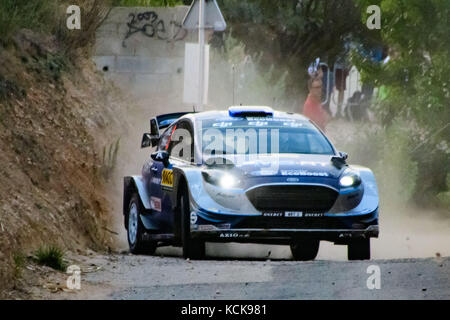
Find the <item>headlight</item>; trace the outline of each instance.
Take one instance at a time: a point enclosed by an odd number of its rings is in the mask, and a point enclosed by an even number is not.
[[[219,186],[222,188],[226,189],[230,189],[235,187],[239,184],[239,180],[236,176],[229,172],[218,170],[207,170],[209,171],[204,171],[203,170],[202,175],[206,182]]]
[[[358,172],[355,171],[350,169],[345,169],[339,181],[340,186],[343,187],[352,187],[357,186],[361,183],[361,179],[358,173]]]

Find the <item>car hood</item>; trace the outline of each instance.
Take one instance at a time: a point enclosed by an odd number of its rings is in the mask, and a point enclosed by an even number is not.
[[[256,184],[267,183],[316,183],[327,184],[336,188],[338,187],[338,180],[345,167],[334,164],[331,159],[333,155],[288,154],[271,154],[269,155],[230,155],[210,157],[207,161],[219,160],[218,168],[220,168],[220,160],[224,159],[223,163],[227,162],[229,166],[245,177],[244,183],[248,187]]]

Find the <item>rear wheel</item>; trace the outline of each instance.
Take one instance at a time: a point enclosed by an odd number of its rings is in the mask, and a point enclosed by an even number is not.
[[[181,219],[181,234],[183,253],[183,258],[196,259],[203,259],[205,256],[205,242],[201,240],[191,238],[190,225],[189,199],[186,191],[181,197],[180,201]]]
[[[292,254],[294,260],[300,261],[304,261],[313,260],[315,259],[317,255],[319,250],[320,240],[310,239],[307,240],[304,239],[300,240],[295,240],[290,246]]]
[[[137,194],[134,194],[131,198],[128,211],[127,218],[127,235],[130,251],[131,253],[136,254],[153,254],[155,251],[157,246],[156,242],[152,241],[144,241],[143,239],[144,227],[140,219],[140,215],[144,209],[139,198]]]
[[[366,239],[362,239],[354,240],[348,244],[348,260],[369,260],[370,258],[371,253],[370,246],[370,238]]]

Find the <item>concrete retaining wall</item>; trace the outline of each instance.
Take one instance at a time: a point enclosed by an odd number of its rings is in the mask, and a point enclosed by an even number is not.
[[[103,24],[97,31],[94,60],[99,70],[103,71],[106,77],[113,80],[118,86],[134,95],[140,100],[165,97],[171,101],[182,103],[183,85],[184,51],[185,41],[192,41],[195,35],[187,33],[180,25],[188,9],[187,5],[170,8],[132,7],[118,7],[113,9]]]

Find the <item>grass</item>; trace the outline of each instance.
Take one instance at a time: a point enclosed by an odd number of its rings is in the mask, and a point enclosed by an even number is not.
[[[14,254],[13,258],[14,264],[14,271],[13,278],[16,280],[20,278],[21,276],[23,267],[25,266],[26,258],[21,252]]]
[[[5,39],[19,29],[24,28],[31,29],[35,31],[50,31],[53,26],[48,21],[54,21],[54,15],[57,3],[53,0],[0,0],[0,38]]]
[[[180,0],[114,0],[113,5],[117,6],[132,7],[136,6],[137,7],[162,7],[182,5],[186,3],[184,3]],[[190,5],[190,1],[183,1],[185,2],[189,2]]]
[[[35,254],[37,263],[47,266],[60,271],[65,271],[67,267],[67,263],[64,260],[64,251],[60,248],[56,246],[42,246],[37,250]]]

